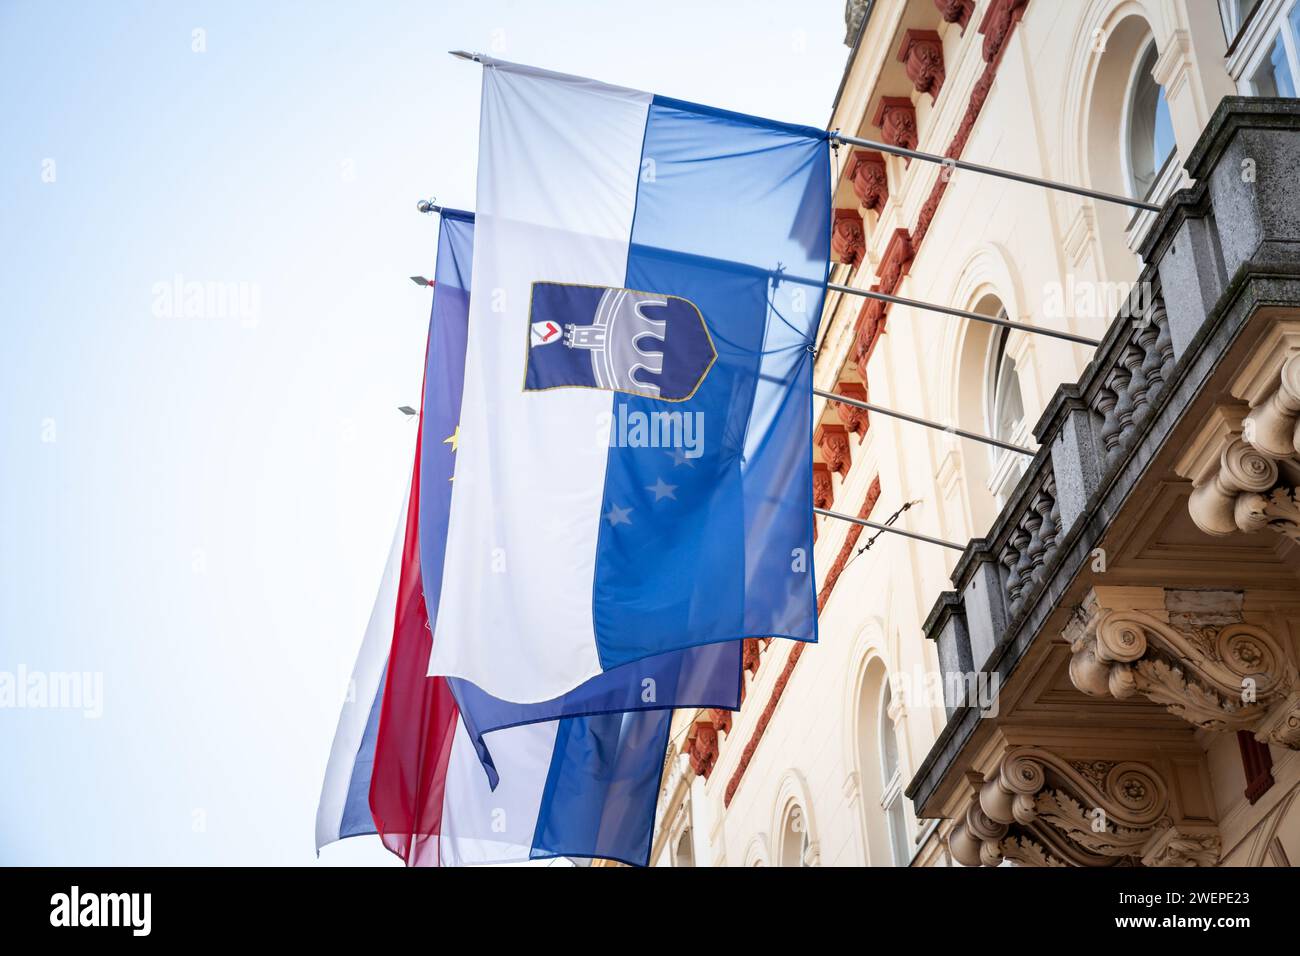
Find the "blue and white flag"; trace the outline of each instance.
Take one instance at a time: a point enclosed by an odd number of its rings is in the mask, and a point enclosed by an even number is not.
[[[614,668],[590,680],[561,697],[541,703],[513,703],[490,696],[471,683],[457,679],[449,680],[464,724],[493,789],[500,777],[490,746],[491,734],[495,731],[568,717],[589,717],[637,711],[670,710],[674,708],[711,708],[738,711],[741,701],[742,671],[742,642],[734,641],[673,651]]]
[[[828,134],[485,58],[469,336],[443,576],[438,593],[426,593],[435,632],[428,674],[462,678],[493,697],[520,703],[548,702],[612,668],[675,650],[755,636],[816,640],[811,497],[811,352],[828,271],[831,226]]]
[[[389,848],[410,865],[450,865],[513,862],[556,856],[608,858],[643,865],[648,859],[659,782],[672,707],[738,708],[741,682],[740,644],[735,642],[676,651],[611,670],[559,698],[531,705],[498,701],[467,682],[425,677],[429,635],[425,621],[436,616],[436,606],[419,601],[419,581],[438,580],[443,568],[443,550],[465,355],[474,218],[470,213],[442,211],[415,474],[342,712],[326,772],[317,819],[317,848],[346,837],[380,832]],[[405,607],[403,588],[422,606]]]

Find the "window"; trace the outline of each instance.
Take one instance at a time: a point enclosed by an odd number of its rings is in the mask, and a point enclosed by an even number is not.
[[[673,856],[673,867],[694,867],[692,830],[688,827],[680,835],[676,844]]]
[[[1227,67],[1240,92],[1246,95],[1295,98],[1300,74],[1300,4],[1293,0],[1258,0],[1238,3],[1223,0],[1219,8],[1226,35],[1232,33],[1227,58]]]
[[[889,833],[892,861],[895,866],[907,866],[910,862],[911,856],[908,839],[902,792],[902,783],[896,729],[889,713],[891,701],[890,686],[886,680],[881,699],[878,723],[880,738],[882,792],[881,805],[884,812]]]
[[[1243,28],[1260,4],[1261,0],[1219,0],[1219,10],[1227,48],[1231,48],[1235,43]]]
[[[1018,372],[1014,358],[1006,351],[1010,329],[1001,328],[991,337],[986,376],[986,420],[991,437],[1018,445],[1025,445],[1028,433]],[[1023,472],[1025,456],[990,446],[991,463],[990,488],[1001,506]],[[1005,310],[999,310],[998,318],[1006,318]]]
[[[1251,80],[1252,90],[1256,95],[1270,97],[1295,97],[1295,87],[1287,50],[1286,37],[1289,31],[1279,30],[1267,55],[1256,70]]]
[[[809,844],[808,825],[801,806],[794,804],[787,813],[782,835],[780,865],[784,867],[805,867],[809,865]]]
[[[1141,57],[1131,82],[1126,117],[1127,160],[1131,193],[1142,198],[1150,193],[1159,173],[1174,151],[1173,129],[1168,105],[1163,88],[1155,80],[1152,74],[1158,57],[1156,45],[1151,41]]]

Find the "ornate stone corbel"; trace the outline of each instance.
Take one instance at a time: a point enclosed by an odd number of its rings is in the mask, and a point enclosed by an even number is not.
[[[1281,366],[1276,389],[1261,403],[1257,405],[1246,415],[1243,425],[1243,433],[1260,453],[1274,459],[1282,460],[1295,456],[1300,450],[1300,434],[1296,433],[1300,425],[1300,353],[1287,359]]]
[[[918,143],[918,136],[915,111],[911,98],[884,96],[880,101],[871,123],[880,129],[884,140],[891,145],[915,150]]]
[[[858,149],[854,151],[850,157],[846,169],[846,175],[852,186],[855,194],[863,207],[878,212],[882,210],[889,195],[889,190],[886,163],[883,155],[877,152]]]
[[[730,735],[733,724],[733,712],[729,710],[718,708],[711,708],[708,712],[711,724],[717,733],[723,733]]]
[[[688,731],[682,750],[688,755],[691,770],[697,775],[707,779],[710,775],[718,757],[718,741],[717,732],[706,717],[695,722]]]
[[[869,427],[869,413],[864,409],[840,402],[832,402],[837,414],[847,431],[858,436],[860,442],[864,439]],[[850,381],[840,381],[834,389],[840,394],[864,402],[868,401],[868,393],[866,385]]]
[[[1300,540],[1300,523],[1297,519],[1294,488],[1279,485],[1280,474],[1277,462],[1259,451],[1241,437],[1231,437],[1221,449],[1218,469],[1194,489],[1189,498],[1189,512],[1199,528],[1211,535],[1222,536],[1241,531],[1248,532],[1262,530],[1269,526],[1295,540]]]
[[[950,23],[957,23],[963,31],[967,25],[975,7],[975,0],[934,0],[935,5],[944,21]]]
[[[855,327],[855,336],[852,352],[853,359],[864,381],[868,379],[867,368],[872,354],[884,331],[885,319],[885,303],[875,299],[868,299],[864,302]],[[871,287],[872,292],[881,291],[879,283]]]
[[[1208,867],[1217,865],[1221,849],[1221,841],[1217,832],[1210,830],[1186,830],[1176,827],[1171,827],[1155,837],[1148,845],[1142,857],[1143,865],[1151,867]]]
[[[830,471],[846,477],[851,467],[852,461],[851,450],[847,431],[844,425],[823,423],[818,426],[814,434],[814,444],[822,450],[823,456]]]
[[[1061,636],[1071,645],[1070,677],[1076,688],[1089,695],[1125,699],[1138,693],[1198,727],[1216,731],[1249,729],[1261,738],[1295,749],[1300,741],[1300,701],[1297,697],[1297,673],[1282,644],[1262,628],[1242,621],[1240,592],[1184,592],[1154,588],[1095,588]]]
[[[1012,28],[1022,15],[1029,0],[991,0],[979,29],[984,36],[982,51],[986,62],[993,62],[997,59]]]
[[[813,466],[813,500],[815,508],[830,509],[834,502],[833,486],[830,469],[824,462],[815,462]]]
[[[865,253],[865,235],[861,216],[856,209],[837,208],[834,212],[834,220],[831,247],[836,261],[853,266],[860,264]]]
[[[885,170],[885,157],[869,150],[854,150],[845,169],[845,173],[853,187],[853,193],[864,208],[880,212],[889,196],[889,175]]]
[[[1108,866],[1123,862],[1150,865],[1187,865],[1187,859],[1205,866],[1217,861],[1218,837],[1213,828],[1179,829],[1172,815],[1168,788],[1154,768],[1138,761],[1068,760],[1039,747],[1013,747],[976,787],[964,814],[947,838],[952,857],[965,866],[997,866],[1006,860],[1033,866]]]
[[[1256,738],[1261,741],[1270,741],[1294,750],[1300,750],[1300,691],[1293,690],[1287,696],[1276,703],[1263,718],[1256,730]]]
[[[945,78],[942,48],[942,42],[937,32],[930,30],[907,29],[897,59],[905,65],[905,72],[918,92],[930,94],[933,102],[937,97]]]
[[[910,234],[904,227],[898,227],[890,238],[882,255],[878,271],[879,289],[887,293],[894,293],[902,279],[908,272],[914,257],[914,250]]]
[[[1270,341],[1260,347],[1265,356],[1248,364],[1247,369],[1234,385],[1233,393],[1248,400],[1251,409],[1243,418],[1237,407],[1225,406],[1215,410],[1175,469],[1194,484],[1189,501],[1189,513],[1200,530],[1218,537],[1238,532],[1272,530],[1300,543],[1300,388],[1300,353],[1284,351]],[[1285,330],[1278,335],[1296,334]]]

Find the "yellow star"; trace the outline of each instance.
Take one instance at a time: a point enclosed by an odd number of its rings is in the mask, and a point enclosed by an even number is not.
[[[458,451],[459,431],[459,425],[457,425],[453,434],[443,440],[443,444],[450,444],[453,452]]]

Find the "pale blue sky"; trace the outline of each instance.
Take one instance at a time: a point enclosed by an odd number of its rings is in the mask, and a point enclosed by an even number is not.
[[[443,52],[460,47],[712,105],[823,126],[845,62],[843,0],[350,2],[83,3],[0,0],[0,284],[6,299],[0,370],[0,674],[88,672],[102,675],[102,717],[88,719],[80,710],[0,706],[0,864],[312,864],[314,811],[343,691],[369,612],[410,468],[415,428],[395,407],[417,403],[429,296],[406,276],[431,273],[437,221],[413,211],[421,195],[473,208],[480,69]],[[245,309],[190,316],[166,293],[178,281],[243,293]],[[321,863],[393,862],[371,837],[325,849]]]

